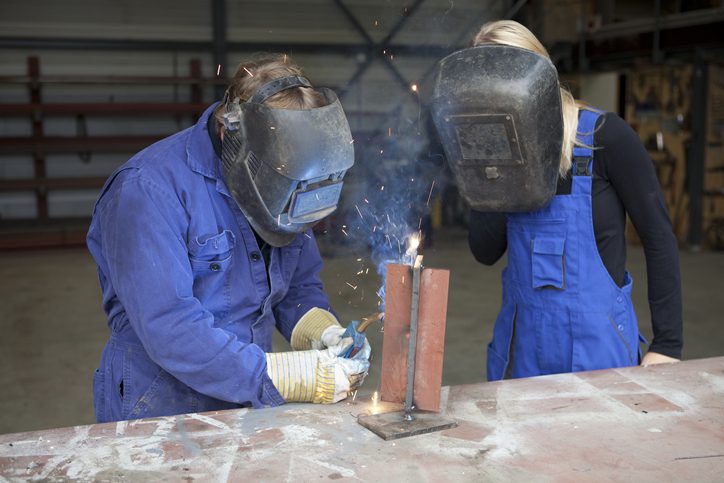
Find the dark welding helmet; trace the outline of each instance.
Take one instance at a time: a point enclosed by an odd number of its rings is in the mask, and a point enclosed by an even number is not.
[[[266,99],[283,90],[296,87],[313,88],[308,80],[299,76],[290,76],[273,80],[262,86],[246,101],[228,98],[228,90],[224,100],[226,111],[224,118],[225,129],[222,145],[223,176],[232,196],[258,235],[272,246],[284,246],[290,243],[296,235],[307,230],[336,209],[346,171],[355,163],[351,132],[342,107],[334,91],[324,88],[317,89],[327,102],[325,106],[309,109],[274,109],[263,104]]]
[[[496,212],[532,211],[544,207],[555,194],[563,139],[562,107],[557,71],[549,59],[528,50],[502,45],[482,45],[454,52],[439,62],[434,79],[431,112],[448,162],[454,175],[461,195],[472,208],[479,211]]]

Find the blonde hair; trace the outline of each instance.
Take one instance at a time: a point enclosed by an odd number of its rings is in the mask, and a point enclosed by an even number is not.
[[[238,97],[241,101],[245,101],[254,94],[258,88],[270,81],[278,78],[295,75],[304,77],[305,75],[301,67],[291,62],[286,54],[257,54],[255,59],[239,64],[235,73],[228,87],[229,99],[233,100]],[[318,92],[311,88],[297,87],[281,91],[269,97],[263,102],[267,106],[280,109],[309,109],[324,106],[326,102],[324,97]],[[214,110],[213,115],[219,125],[223,128],[223,116],[226,112],[225,106],[221,102]]]
[[[473,38],[471,44],[475,46],[486,44],[497,44],[513,46],[531,51],[550,59],[548,52],[532,32],[519,23],[511,20],[498,20],[500,21],[489,22],[483,25],[480,30]],[[572,164],[573,145],[582,146],[576,139],[579,109],[585,107],[584,103],[577,101],[567,89],[561,86],[560,91],[562,106],[562,113],[564,129],[559,170],[560,177],[565,177],[570,169]]]

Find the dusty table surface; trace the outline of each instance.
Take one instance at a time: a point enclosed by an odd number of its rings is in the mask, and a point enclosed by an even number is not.
[[[503,481],[722,481],[724,477],[724,357],[643,368],[638,367],[449,387],[442,392],[444,414],[459,421],[458,428],[386,442],[356,423],[357,415],[382,408],[368,401],[343,402],[329,406],[291,404],[273,409],[224,411],[0,435],[0,480],[18,481],[31,479],[156,480],[313,481],[344,479],[367,481]]]

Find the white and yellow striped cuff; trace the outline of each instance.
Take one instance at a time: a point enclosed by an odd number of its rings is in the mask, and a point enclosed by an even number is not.
[[[291,345],[294,350],[307,350],[314,349],[312,342],[321,340],[322,333],[330,326],[341,326],[334,315],[329,311],[318,308],[312,308],[303,315],[294,328],[292,332],[290,341]]]

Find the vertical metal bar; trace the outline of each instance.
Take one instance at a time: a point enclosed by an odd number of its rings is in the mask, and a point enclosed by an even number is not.
[[[693,77],[692,110],[691,141],[687,163],[688,192],[689,196],[689,215],[690,221],[688,239],[689,247],[695,250],[699,249],[703,240],[703,199],[705,168],[705,154],[707,131],[706,133],[708,65],[702,55],[698,52]]]
[[[30,100],[32,104],[39,105],[42,101],[41,89],[39,79],[40,73],[39,58],[34,56],[27,59],[28,74],[31,79],[29,87]],[[48,217],[48,210],[47,189],[39,186],[36,190],[36,196],[37,218],[44,219]],[[46,169],[45,154],[41,148],[36,148],[33,154],[34,158],[34,174],[35,178],[46,178]],[[40,112],[33,114],[32,123],[32,133],[33,137],[36,141],[40,141],[44,134],[42,114]]]
[[[190,97],[192,103],[202,103],[202,89],[201,82],[202,76],[200,59],[196,58],[190,59],[190,77],[198,81],[198,82],[190,84]],[[194,122],[203,113],[199,112],[193,114]]]
[[[654,4],[654,8],[655,26],[653,34],[652,59],[652,63],[656,64],[660,63],[663,59],[662,50],[661,52],[660,43],[661,19],[661,0],[655,0]]]
[[[414,385],[415,365],[415,358],[417,346],[417,337],[418,315],[420,287],[420,282],[422,266],[422,255],[418,255],[415,260],[413,267],[412,266],[413,278],[410,323],[410,333],[408,357],[407,372],[407,380],[405,404],[405,420],[410,421],[414,419],[412,415]]]
[[[212,24],[213,46],[213,58],[215,72],[218,68],[218,76],[223,79],[227,79],[227,72],[226,68],[227,56],[226,13],[226,0],[213,0],[212,5]],[[214,85],[214,91],[215,99],[220,100],[223,96],[225,89],[224,85]]]

